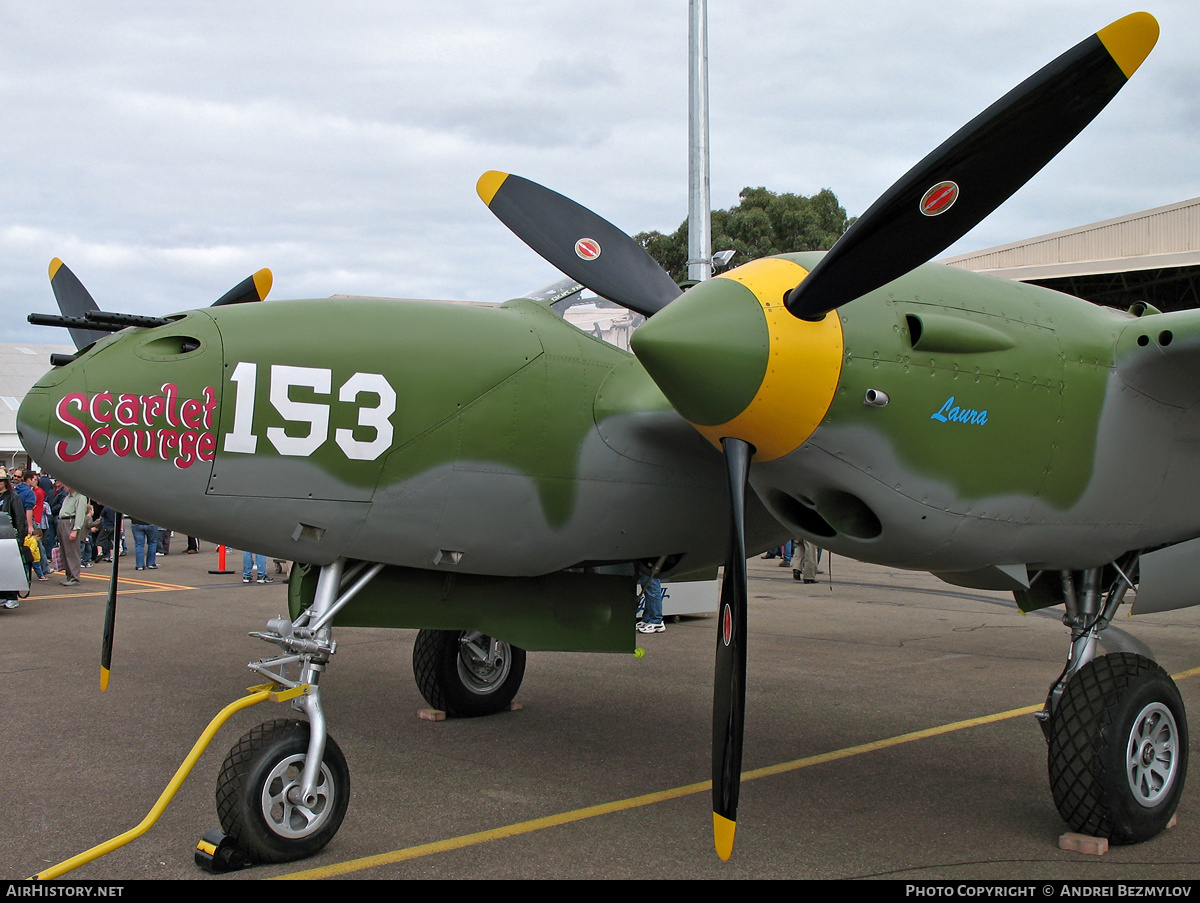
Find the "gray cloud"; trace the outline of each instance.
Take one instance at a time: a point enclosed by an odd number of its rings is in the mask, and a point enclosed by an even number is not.
[[[54,334],[25,325],[27,311],[53,309],[45,268],[56,254],[66,260],[104,305],[149,314],[207,303],[261,265],[274,269],[276,297],[317,297],[334,293],[501,300],[548,281],[555,274],[490,216],[473,192],[476,178],[488,168],[517,172],[573,196],[628,230],[674,229],[687,213],[687,3],[613,2],[580,6],[555,2],[293,3],[0,3],[0,101],[6,132],[0,147],[0,286],[5,340],[54,341]],[[1060,52],[1130,9],[1109,0],[1015,0],[1003,4],[853,0],[832,4],[715,0],[709,4],[714,206],[729,206],[746,184],[809,193],[830,186],[852,214],[859,214],[892,180],[979,110]],[[1108,110],[1038,177],[956,247],[967,250],[1200,195],[1197,167],[1200,11],[1191,0],[1164,0],[1155,10],[1164,31],[1156,51]]]

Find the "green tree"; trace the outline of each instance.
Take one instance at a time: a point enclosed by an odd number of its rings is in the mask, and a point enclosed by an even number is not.
[[[758,258],[788,252],[828,249],[853,222],[830,189],[824,189],[810,197],[788,193],[776,193],[760,187],[741,190],[739,204],[724,210],[713,210],[711,216],[712,246],[713,252],[729,249],[737,251],[731,265],[739,265]],[[687,220],[670,236],[657,231],[639,233],[635,237],[655,260],[678,282],[687,281]]]

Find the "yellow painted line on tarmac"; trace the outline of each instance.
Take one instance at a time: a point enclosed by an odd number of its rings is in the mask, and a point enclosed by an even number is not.
[[[904,734],[847,748],[745,772],[741,775],[743,781],[784,773],[802,768],[844,759],[954,732],[1032,714],[1042,709],[1044,704],[1038,704],[1004,712],[956,722]]]
[[[141,593],[196,589],[194,587],[163,582],[129,578],[118,575],[118,586],[122,593]],[[29,596],[29,600],[77,598],[106,597],[110,577],[88,573],[81,575],[81,587],[83,580],[93,580],[104,584],[105,590],[96,592],[86,591],[72,592],[65,588],[51,593],[37,592]],[[61,581],[52,580],[61,585]]]
[[[123,586],[127,584],[153,589],[168,590],[187,590],[194,589],[194,587],[180,585],[142,578],[134,578],[118,575],[118,585]],[[99,575],[87,574],[82,576],[87,579],[92,579],[101,581],[107,585],[111,578]]]
[[[1172,679],[1177,682],[1195,676],[1200,675],[1200,667],[1197,667],[1171,675]]]
[[[617,812],[649,805],[711,790],[711,780],[701,783],[571,811],[462,836],[304,871],[278,876],[275,880],[303,880],[327,878],[459,849],[542,830]]]
[[[672,789],[584,808],[476,833],[281,876],[278,879],[311,879],[328,878],[525,834],[605,815],[711,791],[711,780]],[[958,722],[831,752],[744,772],[742,776],[743,782],[855,756],[943,734],[1030,714],[1043,708],[1041,704]]]
[[[526,834],[613,813],[642,807],[711,791],[711,780],[672,789],[584,808],[475,833],[280,876],[272,880],[304,880],[329,878]],[[886,749],[917,741],[1032,714],[1043,709],[1043,703],[898,735],[893,737],[744,772],[741,780],[745,782]],[[1200,666],[1171,676],[1176,681],[1200,675]]]

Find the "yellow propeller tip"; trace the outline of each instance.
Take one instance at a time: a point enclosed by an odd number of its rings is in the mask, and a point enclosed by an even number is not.
[[[1156,44],[1159,34],[1159,25],[1154,16],[1147,12],[1137,12],[1121,18],[1098,32],[1097,36],[1128,79],[1135,72]]]
[[[64,265],[62,260],[56,257],[49,263],[49,279],[52,281],[60,268]]]
[[[497,171],[488,171],[481,176],[477,183],[477,193],[484,203],[490,206],[493,198],[509,174]]]
[[[260,300],[264,300],[272,288],[273,282],[273,274],[269,268],[262,268],[253,275],[254,285]]]
[[[736,828],[736,822],[725,818],[714,811],[713,816],[714,841],[717,854],[722,861],[728,861],[732,853]]]
[[[100,676],[100,687],[102,692],[106,692],[108,685],[110,673],[109,669],[105,668],[102,665]]]

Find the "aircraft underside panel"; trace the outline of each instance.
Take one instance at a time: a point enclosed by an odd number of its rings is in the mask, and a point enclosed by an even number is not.
[[[335,625],[350,626],[450,630],[477,630],[527,650],[632,653],[635,635],[632,630],[635,601],[635,584],[632,573],[622,576],[575,573],[561,573],[532,578],[498,577],[487,575],[449,574],[410,568],[386,567],[338,614]],[[289,607],[293,619],[313,602],[318,575],[316,568],[296,567],[289,582]]]

